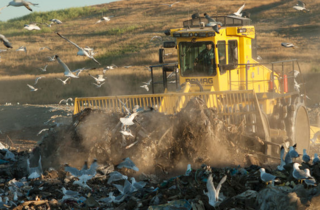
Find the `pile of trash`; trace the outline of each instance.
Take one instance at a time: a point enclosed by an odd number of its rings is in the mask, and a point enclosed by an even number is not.
[[[254,156],[241,152],[240,146],[233,140],[239,133],[237,128],[218,119],[214,109],[208,109],[201,99],[193,98],[182,111],[175,115],[167,115],[151,110],[140,110],[134,119],[134,124],[130,126],[130,135],[123,135],[120,120],[126,115],[122,111],[109,113],[99,110],[87,109],[75,116],[71,125],[55,127],[43,135],[42,139],[32,151],[19,151],[4,144],[0,144],[0,209],[146,209],[151,210],[174,209],[198,210],[215,209],[317,209],[320,191],[317,185],[320,180],[320,163],[303,163],[300,170],[308,170],[314,180],[313,184],[307,184],[310,178],[300,178],[305,182],[301,183],[293,176],[294,162],[281,164],[281,170],[273,170],[268,164],[261,169],[259,159]],[[271,179],[273,184],[267,185]],[[239,164],[248,166],[242,168]]]

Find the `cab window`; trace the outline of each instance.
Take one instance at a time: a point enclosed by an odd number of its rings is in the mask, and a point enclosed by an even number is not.
[[[228,42],[228,64],[234,64],[234,68],[236,68],[238,63],[238,45],[237,40],[231,40],[229,41]]]
[[[226,63],[226,42],[224,41],[218,41],[217,45],[219,58],[219,65],[225,65]],[[224,74],[225,72],[226,71],[222,70],[224,68],[220,68],[220,74]]]

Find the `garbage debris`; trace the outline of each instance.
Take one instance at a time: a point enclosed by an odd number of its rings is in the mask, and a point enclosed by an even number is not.
[[[0,166],[0,208],[23,209],[145,209],[153,210],[172,209],[198,210],[211,209],[303,209],[309,206],[317,207],[319,201],[320,162],[314,161],[298,165],[294,148],[288,154],[292,162],[282,160],[280,170],[276,170],[281,161],[274,162],[274,166],[267,165],[261,166],[251,164],[246,165],[248,158],[252,162],[260,162],[258,158],[248,152],[246,143],[233,140],[239,133],[233,126],[218,119],[213,109],[208,109],[201,99],[193,99],[178,115],[164,115],[155,111],[140,111],[130,122],[130,128],[135,137],[123,137],[120,132],[121,126],[120,118],[123,118],[125,113],[120,112],[107,113],[97,110],[87,109],[75,116],[71,124],[57,127],[54,132],[50,131],[33,151],[18,151],[14,148],[5,147],[0,150]],[[265,182],[279,180],[272,186],[266,185]],[[13,158],[4,159],[7,153]],[[92,161],[90,167],[86,164]],[[280,156],[284,158],[284,151]]]

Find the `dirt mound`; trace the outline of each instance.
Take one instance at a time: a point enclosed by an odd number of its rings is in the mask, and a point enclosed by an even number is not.
[[[106,112],[99,110],[86,109],[74,117],[73,124],[66,127],[62,127],[48,134],[39,145],[44,162],[44,167],[58,167],[65,163],[67,163],[77,166],[81,166],[85,160],[91,161],[95,158],[101,163],[110,163],[116,165],[125,157],[130,157],[143,172],[153,172],[157,171],[166,174],[170,171],[185,170],[187,164],[189,163],[197,167],[204,163],[216,166],[223,164],[224,166],[234,164],[238,157],[230,156],[228,149],[231,143],[227,140],[228,133],[227,128],[223,122],[217,118],[215,111],[206,107],[205,103],[200,98],[194,98],[176,115],[167,115],[154,111],[148,111],[140,112],[135,118],[135,124],[129,127],[134,137],[125,137],[120,133],[121,125],[119,119],[125,115],[120,112]]]

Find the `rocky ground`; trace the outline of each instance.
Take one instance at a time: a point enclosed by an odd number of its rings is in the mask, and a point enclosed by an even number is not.
[[[250,153],[246,148],[245,142],[235,141],[240,131],[236,128],[219,120],[212,109],[208,109],[200,99],[194,98],[178,115],[164,115],[155,111],[140,112],[135,119],[135,124],[130,128],[134,137],[123,137],[120,132],[119,118],[124,116],[124,113],[110,113],[102,111],[87,109],[72,118],[67,106],[56,107],[55,115],[50,112],[55,107],[31,107],[47,110],[50,121],[30,114],[29,119],[41,121],[38,125],[30,126],[30,130],[50,128],[39,135],[39,140],[29,151],[23,149],[15,142],[11,143],[6,136],[7,144],[2,141],[0,153],[0,191],[2,199],[0,208],[25,209],[199,209],[318,209],[319,186],[309,186],[300,183],[292,177],[292,164],[287,165],[284,171],[275,170],[275,163],[263,163],[259,155]],[[218,201],[213,206],[204,191],[208,191],[208,179],[212,176],[215,188],[226,174],[226,179],[221,188]],[[73,167],[80,169],[85,161],[91,162],[96,159],[99,166],[86,175],[73,174],[63,166],[67,163]],[[259,170],[263,166],[267,172],[276,175],[280,180],[274,187],[261,181]],[[301,169],[308,168],[318,184],[320,178],[320,164],[303,164]],[[122,160],[129,157],[138,169],[128,166],[122,167]],[[112,182],[117,171],[124,175],[122,179]],[[140,187],[133,183],[133,177],[140,183]],[[67,189],[75,192],[64,192],[63,187]],[[28,158],[31,169],[26,167]],[[1,135],[9,136],[9,130]],[[41,169],[38,163],[41,156]],[[38,175],[34,171],[43,172]],[[191,168],[186,167],[189,163]]]

